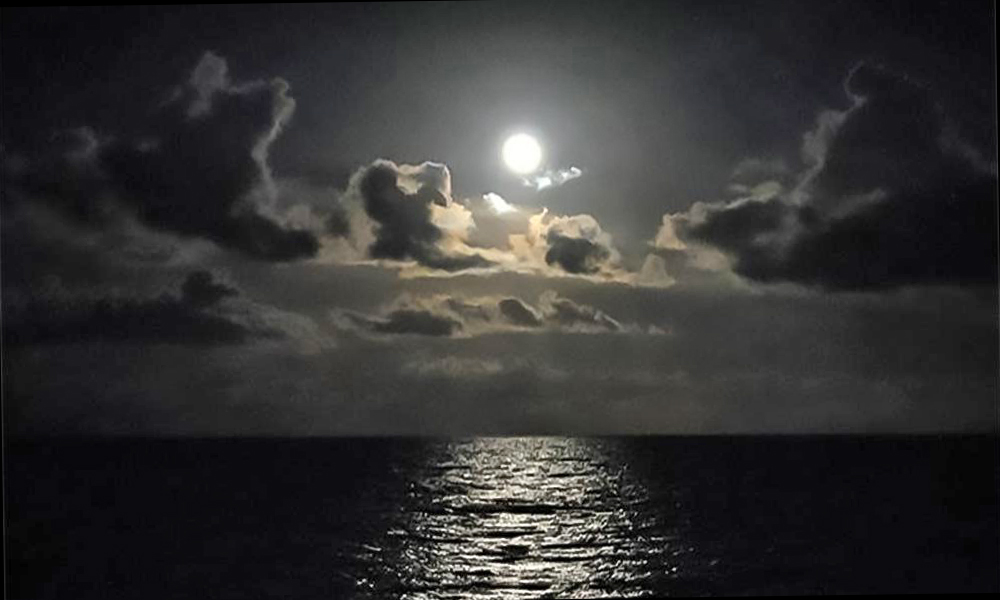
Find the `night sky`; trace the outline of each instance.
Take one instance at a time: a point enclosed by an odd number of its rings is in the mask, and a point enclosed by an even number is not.
[[[5,428],[13,434],[264,435],[958,432],[996,430],[998,369],[997,123],[994,2],[539,2],[535,1],[15,9],[1,12],[3,397]],[[517,132],[533,136],[542,149],[541,163],[532,173],[515,174],[500,156],[505,140]]]

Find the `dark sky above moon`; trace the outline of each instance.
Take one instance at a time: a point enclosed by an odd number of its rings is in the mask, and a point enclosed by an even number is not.
[[[495,2],[4,9],[2,17],[2,249],[5,424],[15,434],[295,435],[465,433],[638,433],[983,431],[996,427],[998,357],[995,7],[991,2]],[[549,187],[527,185],[499,159],[503,140],[522,130],[538,138],[548,176],[580,169]],[[499,212],[486,194],[499,195],[516,210]]]

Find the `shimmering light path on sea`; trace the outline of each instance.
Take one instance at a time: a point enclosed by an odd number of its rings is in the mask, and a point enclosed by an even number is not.
[[[679,550],[680,543],[661,533],[664,523],[654,523],[639,510],[648,500],[645,487],[635,480],[615,454],[611,441],[594,438],[532,438],[479,438],[461,441],[443,441],[430,447],[423,465],[408,483],[407,504],[380,544],[367,547],[374,573],[364,584],[376,589],[388,585],[412,597],[533,598],[550,596],[591,598],[644,595],[650,560]]]

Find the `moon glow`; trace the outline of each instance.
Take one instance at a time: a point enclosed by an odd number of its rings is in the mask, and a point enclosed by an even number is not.
[[[538,169],[541,162],[542,150],[536,139],[527,134],[520,133],[509,137],[502,146],[502,158],[507,167],[517,174],[524,175],[531,173]]]

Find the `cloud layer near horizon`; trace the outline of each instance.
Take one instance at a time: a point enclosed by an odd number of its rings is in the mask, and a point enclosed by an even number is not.
[[[331,316],[339,328],[378,336],[409,335],[440,337],[467,337],[495,333],[534,333],[549,332],[572,333],[609,333],[664,334],[664,330],[652,325],[644,327],[636,324],[623,324],[600,309],[573,301],[550,290],[540,294],[537,304],[533,305],[517,297],[467,297],[442,294],[424,297],[404,296],[398,298],[378,315],[367,315],[352,311],[335,310]]]
[[[308,318],[244,299],[239,290],[207,271],[199,270],[189,274],[184,280],[179,293],[165,292],[155,297],[139,297],[115,295],[89,296],[74,294],[61,290],[51,290],[47,296],[7,299],[4,308],[4,344],[9,348],[40,345],[103,342],[138,344],[163,344],[189,346],[213,346],[242,345],[255,340],[294,341],[314,350],[332,347],[332,340],[320,332]]]

